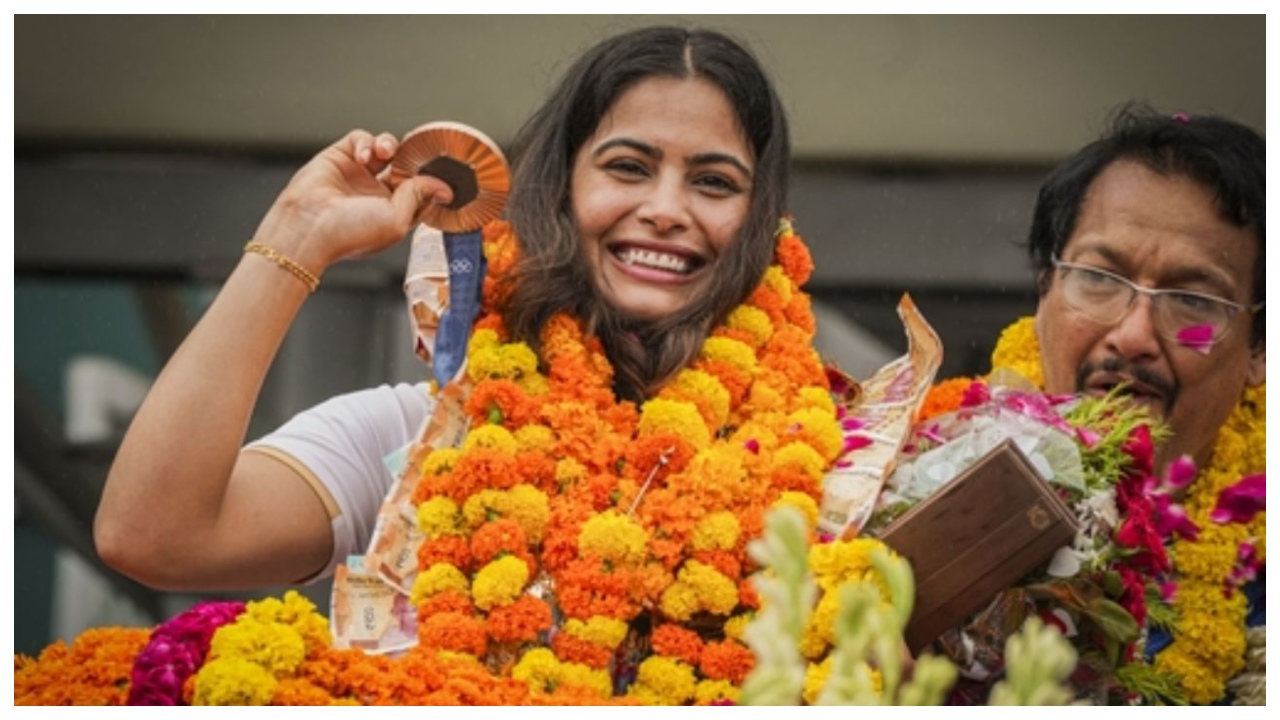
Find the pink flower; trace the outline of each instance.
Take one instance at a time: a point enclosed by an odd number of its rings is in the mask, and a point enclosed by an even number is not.
[[[872,445],[873,441],[869,437],[859,435],[845,437],[843,445],[842,454],[846,453]]]
[[[1211,514],[1211,519],[1219,524],[1236,523],[1248,523],[1259,512],[1265,510],[1265,473],[1246,477],[1221,491],[1214,509]]]
[[[1126,440],[1121,449],[1132,459],[1132,464],[1129,469],[1130,474],[1148,476],[1153,473],[1154,448],[1149,427],[1144,424],[1137,426]]]
[[[962,396],[961,407],[977,407],[986,404],[990,400],[991,394],[986,384],[978,381],[975,381],[966,388]]]
[[[1179,330],[1176,336],[1177,341],[1185,347],[1189,348],[1201,354],[1208,354],[1215,342],[1215,335],[1213,326],[1208,324],[1190,326]]]
[[[181,703],[182,688],[186,680],[200,668],[203,663],[213,635],[218,628],[232,621],[244,611],[245,603],[237,601],[212,601],[201,603],[155,628],[147,645],[134,660],[127,705],[176,705]]]
[[[744,441],[744,446],[751,454],[758,454],[760,449],[760,444],[758,440],[754,438]]]
[[[1250,540],[1240,544],[1237,554],[1237,563],[1226,579],[1224,590],[1224,595],[1229,598],[1233,593],[1235,588],[1255,579],[1262,566],[1256,555],[1256,541]]]

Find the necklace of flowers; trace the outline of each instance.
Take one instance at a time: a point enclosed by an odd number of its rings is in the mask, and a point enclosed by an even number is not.
[[[754,659],[739,634],[759,602],[747,577],[755,567],[744,551],[746,543],[762,533],[764,512],[776,503],[792,503],[815,520],[822,478],[846,445],[823,367],[811,343],[815,325],[808,296],[799,290],[813,269],[808,251],[786,220],[779,229],[774,261],[751,296],[709,335],[696,360],[640,406],[614,399],[611,368],[599,342],[568,314],[554,315],[540,336],[545,373],[529,346],[508,340],[499,313],[507,277],[516,263],[517,244],[511,226],[500,222],[485,228],[485,309],[468,345],[467,376],[473,388],[465,407],[472,426],[461,448],[436,449],[423,459],[415,496],[423,542],[411,600],[419,608],[419,646],[481,658],[496,674],[526,681],[532,691],[549,692],[572,685],[594,689],[603,700],[624,689],[629,699],[648,703],[731,702]]]
[[[1176,618],[1172,643],[1155,657],[1156,669],[1171,672],[1180,679],[1187,700],[1204,705],[1224,696],[1227,681],[1244,666],[1246,600],[1242,593],[1233,592],[1234,586],[1249,578],[1252,570],[1265,565],[1265,512],[1233,515],[1224,510],[1224,503],[1243,486],[1256,487],[1265,468],[1265,408],[1266,386],[1247,388],[1218,434],[1210,462],[1188,488],[1184,506],[1189,520],[1200,529],[1194,539],[1180,534],[1173,544],[1172,555],[1177,588],[1171,604]],[[1023,318],[1004,330],[992,355],[992,367],[1009,367],[1043,387],[1039,349],[1032,318]]]

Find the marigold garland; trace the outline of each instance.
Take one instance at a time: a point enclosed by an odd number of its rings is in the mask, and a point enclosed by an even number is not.
[[[1189,701],[1205,705],[1223,698],[1227,682],[1244,667],[1246,601],[1241,593],[1224,594],[1224,584],[1236,565],[1238,549],[1243,541],[1256,540],[1260,558],[1265,564],[1265,513],[1260,513],[1247,523],[1217,524],[1209,516],[1221,491],[1247,475],[1265,471],[1266,384],[1253,388],[1247,388],[1218,434],[1209,465],[1202,469],[1188,491],[1184,505],[1189,517],[1201,530],[1196,540],[1180,538],[1174,542],[1171,553],[1178,589],[1171,604],[1177,616],[1172,643],[1155,657],[1155,667],[1178,676]],[[1007,367],[1043,386],[1043,377],[1033,318],[1024,317],[1004,330],[992,356],[992,368]]]
[[[15,656],[15,699],[20,703],[122,704],[128,694],[131,668],[160,672],[163,700],[200,704],[536,704],[733,703],[756,658],[743,642],[743,629],[760,606],[745,545],[762,534],[764,514],[777,504],[795,505],[812,521],[817,516],[823,474],[845,448],[826,374],[812,344],[814,325],[808,297],[799,289],[814,267],[804,244],[785,220],[779,230],[775,260],[749,299],[712,332],[695,361],[642,406],[614,400],[613,371],[598,340],[567,314],[551,318],[541,338],[544,365],[525,344],[508,342],[499,313],[519,247],[508,224],[496,221],[483,230],[489,271],[483,285],[484,311],[469,342],[467,373],[472,389],[464,408],[472,429],[461,447],[437,449],[421,458],[414,496],[418,529],[424,534],[410,600],[417,608],[418,645],[396,658],[332,648],[325,619],[297,593],[257,602],[208,622],[194,647],[136,665],[147,631],[88,631],[70,648],[55,644],[37,660]],[[842,581],[870,576],[864,553],[874,540],[824,545],[817,555],[843,558],[822,563],[821,585],[831,591]],[[807,651],[816,664],[828,649],[831,632],[814,627]],[[186,662],[207,646],[204,662]]]

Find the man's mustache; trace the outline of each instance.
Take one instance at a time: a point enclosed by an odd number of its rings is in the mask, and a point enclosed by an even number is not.
[[[1147,368],[1129,363],[1119,358],[1109,357],[1098,363],[1086,362],[1081,365],[1076,378],[1076,392],[1083,392],[1090,377],[1098,372],[1126,375],[1136,382],[1149,387],[1164,397],[1166,401],[1166,410],[1172,407],[1179,393],[1178,384]]]

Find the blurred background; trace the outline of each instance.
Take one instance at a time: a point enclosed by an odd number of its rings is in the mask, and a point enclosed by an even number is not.
[[[859,378],[906,350],[895,304],[907,290],[944,341],[943,377],[985,372],[989,349],[1002,326],[1034,310],[1033,280],[1022,247],[1039,182],[1055,163],[1100,133],[1110,112],[1127,100],[1144,100],[1162,111],[1225,114],[1265,133],[1265,16],[1040,16],[606,16],[134,17],[14,16],[15,651],[31,653],[96,624],[153,624],[183,609],[196,598],[154,592],[104,569],[91,548],[91,521],[105,473],[130,416],[158,370],[211,300],[268,206],[298,165],[353,127],[400,134],[431,120],[450,119],[474,125],[504,146],[573,57],[603,36],[635,26],[662,22],[720,28],[748,44],[769,68],[791,115],[795,153],[791,207],[818,266],[811,282],[823,354]],[[406,256],[402,246],[378,257],[333,268],[294,326],[267,382],[249,434],[255,437],[326,396],[383,382],[425,379],[429,370],[413,355],[401,288]],[[320,582],[304,589],[325,609],[328,585]]]

